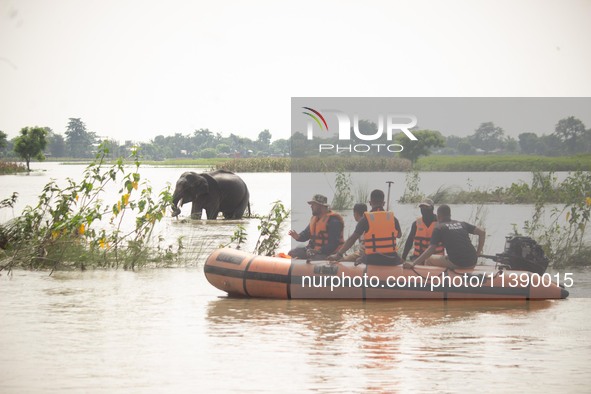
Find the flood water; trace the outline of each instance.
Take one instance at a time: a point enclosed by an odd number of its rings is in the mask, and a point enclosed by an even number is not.
[[[228,239],[238,222],[245,224],[249,235],[247,250],[255,244],[257,219],[227,222],[179,220],[168,217],[159,229],[168,242],[183,234],[195,257],[187,268],[69,272],[34,272],[17,270],[0,276],[0,393],[126,392],[293,392],[310,391],[333,392],[550,392],[588,392],[591,384],[591,328],[586,325],[591,308],[591,271],[583,269],[573,271],[574,284],[569,299],[552,301],[393,301],[232,299],[210,285],[203,275],[203,257],[220,242]],[[291,201],[289,174],[241,174],[250,187],[253,211],[266,214],[272,202],[279,199],[294,210],[293,227],[301,231],[310,212],[305,201]],[[32,204],[48,178],[75,177],[83,171],[81,166],[42,165],[47,171],[33,175],[0,177],[2,198],[17,190],[20,194],[19,204]],[[502,252],[504,236],[512,229],[508,222],[520,223],[531,216],[531,206],[488,205],[484,217],[487,230],[487,253]],[[470,180],[474,186],[505,186],[520,179],[528,180],[528,174],[437,174],[422,174],[421,189],[427,193],[437,189],[443,178],[461,186]],[[157,191],[167,181],[174,183],[183,169],[152,168],[143,170]],[[418,213],[415,206],[399,204],[392,203],[405,230]],[[468,218],[476,207],[456,206],[457,217]],[[316,184],[314,192],[330,193],[330,179],[325,186]],[[404,174],[391,174],[400,185],[404,185]],[[284,251],[291,246],[286,236],[280,246]],[[2,222],[14,214],[3,209]],[[190,206],[184,206],[183,217],[189,215]],[[348,228],[353,220],[347,215]]]

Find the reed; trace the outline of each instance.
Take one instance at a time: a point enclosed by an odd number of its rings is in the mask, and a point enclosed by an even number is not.
[[[509,171],[513,172],[518,171],[575,171],[580,170],[587,171],[591,171],[591,155],[584,155],[553,157],[523,155],[485,155],[481,156],[432,156],[420,158],[414,168],[421,171],[477,172],[492,171]]]
[[[25,166],[23,164],[14,162],[10,162],[0,161],[0,175],[13,174],[21,172],[26,172],[27,170]]]

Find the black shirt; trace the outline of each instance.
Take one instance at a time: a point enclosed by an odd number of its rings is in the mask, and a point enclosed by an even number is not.
[[[435,227],[432,234],[430,245],[437,245],[440,241],[444,245],[449,259],[456,265],[460,267],[473,267],[477,261],[477,256],[476,251],[470,239],[469,234],[473,234],[476,228],[474,225],[453,220],[445,222],[439,222]]]

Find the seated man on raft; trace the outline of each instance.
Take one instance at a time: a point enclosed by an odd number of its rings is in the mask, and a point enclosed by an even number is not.
[[[419,205],[421,214],[412,225],[411,229],[405,244],[402,256],[402,260],[407,260],[408,253],[413,249],[412,257],[409,259],[414,260],[420,256],[429,246],[433,231],[437,223],[437,217],[434,211],[434,203],[431,199],[425,198]],[[438,244],[434,254],[439,255],[444,255],[444,248],[442,244]]]
[[[347,250],[363,235],[363,242],[365,250],[364,255],[355,264],[363,263],[377,265],[398,265],[402,263],[401,257],[397,254],[397,238],[401,237],[400,225],[397,218],[395,218],[394,213],[383,209],[385,201],[383,191],[376,189],[371,192],[370,199],[371,212],[365,212],[363,217],[357,224],[354,232],[347,240],[337,251],[336,253],[328,257],[329,260],[336,261],[340,261]]]
[[[313,215],[308,226],[301,233],[291,230],[287,233],[295,240],[301,242],[310,241],[306,247],[297,247],[289,251],[289,255],[293,258],[312,260],[324,260],[344,243],[343,237],[344,223],[343,218],[338,213],[331,211],[327,202],[327,197],[316,193],[311,201],[308,201]]]
[[[440,205],[437,210],[437,218],[438,222],[433,231],[430,242],[430,246],[412,263],[407,262],[403,263],[405,268],[413,268],[414,266],[423,264],[448,268],[472,268],[476,265],[478,256],[482,253],[486,234],[485,230],[471,224],[454,220],[451,219],[451,208],[447,205]],[[437,248],[442,243],[448,255],[433,255]],[[478,236],[478,247],[475,249],[470,239],[469,234],[474,234]]]

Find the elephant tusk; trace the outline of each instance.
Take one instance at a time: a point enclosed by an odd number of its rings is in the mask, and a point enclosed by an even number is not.
[[[183,198],[181,197],[177,204],[177,208],[180,209],[182,206],[183,202]]]

